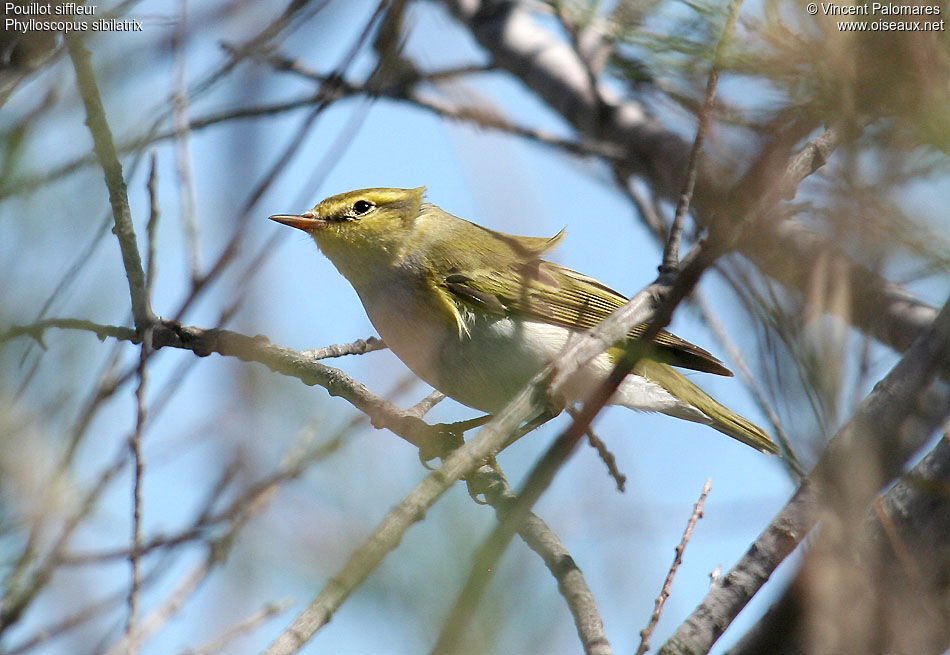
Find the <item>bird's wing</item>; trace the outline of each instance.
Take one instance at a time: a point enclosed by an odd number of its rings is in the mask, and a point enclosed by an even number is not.
[[[456,302],[476,313],[484,313],[502,316],[518,316],[528,319],[562,326],[579,331],[593,327],[626,302],[626,298],[597,280],[550,262],[534,259],[523,262],[516,267],[506,267],[500,270],[453,271],[443,277],[440,283]],[[705,372],[728,376],[733,375],[722,362],[705,350],[666,331],[661,331],[653,341],[655,348],[653,356],[668,364]],[[634,339],[643,332],[647,324],[639,324],[628,333],[629,338]]]

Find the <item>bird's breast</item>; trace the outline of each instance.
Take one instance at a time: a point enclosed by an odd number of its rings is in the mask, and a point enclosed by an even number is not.
[[[358,290],[366,312],[382,338],[397,357],[417,375],[435,388],[465,405],[487,412],[499,411],[546,364],[564,348],[573,333],[564,327],[496,315],[467,315],[464,330],[460,330],[456,318],[439,298],[414,287],[410,280],[403,280],[400,284],[388,285],[385,292],[370,289]]]

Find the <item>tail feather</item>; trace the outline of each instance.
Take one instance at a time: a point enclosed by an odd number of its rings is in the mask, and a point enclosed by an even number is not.
[[[779,452],[778,447],[765,431],[750,421],[722,405],[699,388],[680,373],[668,365],[650,360],[643,360],[635,367],[634,372],[661,386],[669,393],[703,414],[702,418],[694,414],[685,415],[674,410],[667,413],[706,424],[727,435],[764,453],[775,454]]]

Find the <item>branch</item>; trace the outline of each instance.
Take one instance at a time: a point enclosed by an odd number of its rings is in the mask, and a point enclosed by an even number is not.
[[[621,144],[626,150],[624,173],[644,177],[657,197],[675,202],[688,158],[689,143],[651,118],[640,103],[602,91],[599,103],[581,61],[571,47],[541,27],[522,4],[489,0],[443,0],[451,13],[464,24],[492,58],[493,64],[510,72],[575,127],[580,135],[598,143]],[[937,311],[865,267],[854,263],[842,253],[857,291],[843,318],[901,353],[928,329]],[[738,246],[764,272],[792,289],[807,290],[808,274],[822,253],[834,248],[829,241],[792,219],[761,221],[750,227],[756,238],[743,240]],[[695,211],[700,224],[712,225],[717,199],[728,195],[733,174],[705,160],[699,170]]]
[[[200,646],[183,650],[179,655],[212,655],[223,652],[234,640],[243,635],[249,633],[260,625],[286,610],[294,603],[289,598],[281,601],[265,603],[261,608],[230,627],[220,635]]]
[[[695,504],[680,543],[676,546],[674,558],[659,594],[655,601],[655,605],[648,624],[640,633],[641,641],[635,655],[643,655],[649,650],[651,637],[659,620],[664,605],[669,596],[672,583],[679,566],[682,562],[682,556],[691,537],[696,523],[703,515],[703,507],[711,487],[711,480],[707,479],[698,500]]]
[[[871,592],[887,605],[878,616],[888,623],[883,632],[879,622],[863,627],[873,629],[876,650],[887,652],[886,647],[878,641],[881,633],[901,644],[900,649],[914,642],[914,653],[943,652],[948,639],[945,607],[939,607],[947,597],[947,587],[950,582],[950,559],[947,555],[946,535],[950,533],[950,494],[945,492],[950,486],[950,436],[944,434],[933,449],[909,472],[875,501],[875,513],[856,538],[852,532],[848,550],[865,560],[862,566],[849,562],[843,563],[871,584]],[[803,569],[782,596],[766,613],[729,651],[731,655],[753,655],[767,652],[771,655],[791,655],[802,652],[810,632],[803,604],[809,600],[801,593],[808,588]],[[838,590],[849,595],[844,600],[851,615],[855,598],[846,588]],[[874,553],[881,553],[893,552],[895,557],[875,562]],[[870,571],[864,570],[870,563],[884,566]],[[810,605],[812,614],[823,611]],[[910,621],[908,611],[915,615]]]
[[[926,334],[917,340],[891,371],[862,402],[849,422],[835,434],[819,462],[788,503],[775,517],[731,571],[714,586],[704,600],[661,648],[660,655],[693,654],[707,652],[741,610],[768,579],[777,566],[789,555],[815,524],[817,505],[829,487],[839,488],[841,463],[856,453],[878,452],[886,448],[891,450],[877,462],[881,474],[858,490],[863,497],[855,497],[852,489],[852,500],[866,505],[886,482],[899,474],[905,460],[920,447],[950,412],[950,403],[945,401],[938,411],[922,406],[921,398],[935,376],[950,360],[950,302],[942,310]]]
[[[722,30],[713,55],[712,67],[708,76],[703,104],[699,112],[696,133],[689,154],[686,170],[662,259],[660,271],[671,273],[679,268],[679,244],[686,216],[689,209],[696,182],[703,143],[711,118],[719,75],[720,63],[725,46],[731,34],[743,0],[731,0],[728,10],[726,23]]]
[[[66,40],[77,78],[77,83],[87,114],[86,122],[92,135],[95,152],[105,175],[114,219],[114,232],[119,242],[130,291],[133,318],[137,330],[141,331],[154,319],[146,292],[145,276],[137,245],[122,168],[117,156],[92,67],[90,55],[83,45],[80,37],[71,33]]]
[[[575,561],[556,535],[543,520],[532,512],[519,524],[518,533],[527,545],[540,556],[558,583],[558,590],[564,598],[574,620],[576,629],[585,653],[589,655],[607,655],[612,652],[605,633],[602,621],[592,593]],[[484,465],[465,478],[474,493],[484,494],[486,501],[495,509],[497,518],[502,521],[517,503],[517,496],[501,473],[493,467]]]
[[[415,414],[402,409],[375,395],[366,387],[338,369],[318,363],[319,358],[367,352],[383,348],[384,344],[378,339],[360,340],[351,344],[299,352],[272,343],[264,336],[249,337],[233,331],[221,329],[204,329],[166,320],[158,320],[152,327],[152,348],[172,347],[190,350],[201,357],[214,353],[263,364],[275,372],[299,379],[309,386],[321,385],[333,396],[340,396],[366,414],[376,428],[386,428],[417,447],[438,454],[444,444],[437,431],[423,421]],[[47,319],[27,326],[15,326],[0,336],[0,343],[20,335],[29,335],[42,343],[42,333],[49,328],[75,329],[92,332],[102,339],[110,337],[139,344],[140,338],[132,329],[105,325],[79,319]]]

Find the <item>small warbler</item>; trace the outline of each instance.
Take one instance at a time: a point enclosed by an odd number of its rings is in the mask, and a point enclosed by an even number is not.
[[[515,236],[497,232],[454,216],[423,200],[424,187],[413,189],[376,188],[353,191],[329,197],[301,215],[272,215],[270,219],[305,231],[355,289],[371,321],[389,348],[420,378],[460,403],[489,413],[498,411],[539,371],[565,348],[572,336],[596,325],[627,299],[595,279],[540,258],[563,238],[563,231],[552,238]],[[715,401],[671,366],[729,376],[733,373],[708,352],[664,330],[617,390],[610,402],[643,411],[655,411],[708,425],[763,452],[777,453],[777,447],[762,429]],[[564,401],[580,401],[611,369],[622,350],[622,344],[605,351],[570,379]],[[643,325],[631,331],[631,339]]]

